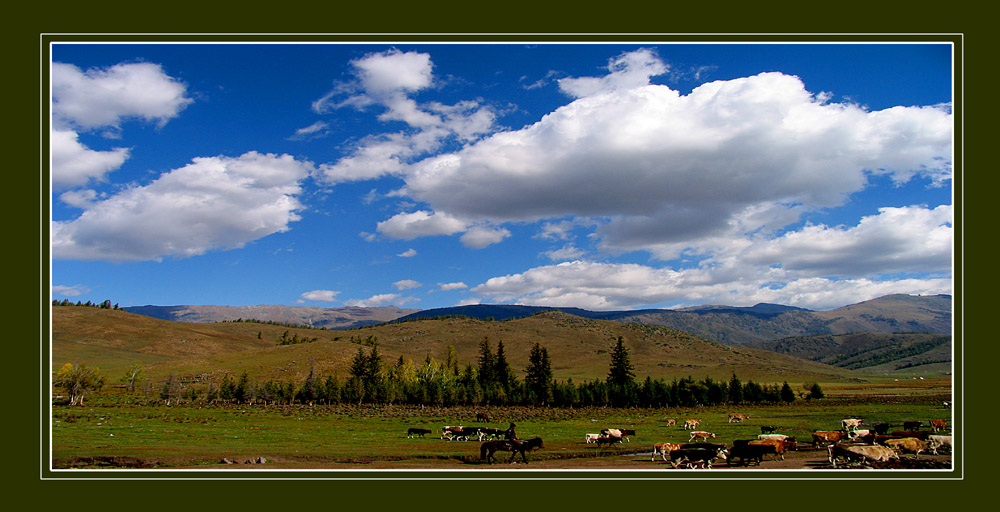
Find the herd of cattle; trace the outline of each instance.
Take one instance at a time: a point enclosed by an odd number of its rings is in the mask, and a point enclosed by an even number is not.
[[[883,422],[868,424],[859,418],[842,419],[839,430],[815,431],[811,433],[811,447],[815,450],[824,449],[831,467],[867,466],[877,462],[898,461],[903,454],[939,454],[943,448],[951,452],[952,436],[946,432],[947,422],[943,420],[929,420],[926,425],[920,421],[907,421],[902,424],[902,430],[891,430],[891,425]],[[761,425],[759,435],[754,439],[736,439],[729,445],[712,443],[717,434],[701,429],[702,422],[698,419],[687,419],[680,425],[689,435],[687,442],[668,443],[664,442],[654,444],[651,456],[653,463],[658,457],[675,468],[694,468],[711,469],[714,461],[723,460],[727,466],[741,466],[760,465],[768,455],[775,460],[783,460],[786,452],[798,449],[796,438],[792,435],[777,433],[778,426]],[[455,426],[444,426],[441,431],[441,439],[466,441],[517,440],[514,422],[507,429]],[[598,433],[588,433],[583,437],[586,444],[595,444],[599,448],[630,442],[636,430],[621,428],[607,428]],[[428,429],[410,428],[406,437],[421,437],[432,432]],[[729,414],[729,423],[742,423],[751,417],[744,414]],[[667,426],[677,426],[677,420],[667,420]],[[925,425],[930,430],[921,430]]]
[[[833,466],[867,465],[871,463],[898,460],[902,454],[938,453],[942,449],[952,450],[952,435],[943,433],[947,427],[946,420],[929,420],[926,426],[931,430],[921,430],[922,421],[905,421],[901,430],[890,431],[889,423],[876,423],[865,429],[863,419],[842,419],[840,430],[816,431],[811,434],[812,449],[825,449],[829,463]],[[727,466],[761,464],[766,455],[783,461],[785,452],[798,449],[795,436],[777,433],[777,426],[760,425],[761,434],[755,439],[735,439],[730,446],[708,442],[717,435],[704,430],[694,430],[702,426],[699,419],[686,419],[681,427],[691,435],[686,443],[655,443],[651,455],[651,461],[661,458],[675,468],[711,468],[714,461],[725,460]],[[629,440],[622,432],[636,433],[620,429],[606,429],[599,434],[585,434],[585,442],[611,445]],[[750,417],[743,414],[729,414],[729,423],[742,423]],[[677,425],[676,420],[667,420],[667,426]]]

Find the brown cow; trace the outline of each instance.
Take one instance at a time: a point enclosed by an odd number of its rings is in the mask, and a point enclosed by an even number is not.
[[[687,419],[682,427],[686,430],[693,430],[701,424],[701,420],[697,419]]]
[[[737,422],[740,423],[751,417],[746,414],[729,414],[729,423]]]
[[[915,421],[903,421],[903,431],[918,431],[922,425],[922,421],[913,420]]]
[[[599,435],[596,440],[597,447],[599,448],[603,445],[611,445],[618,444],[622,443],[622,438],[620,437],[609,435]]]
[[[929,448],[929,442],[912,437],[907,437],[909,438],[895,439],[886,441],[886,446],[903,453],[913,453],[917,455]]]
[[[848,436],[845,431],[815,431],[812,435],[812,443],[815,448],[819,446],[819,443],[836,443]]]
[[[930,426],[934,432],[938,432],[946,429],[947,425],[947,420],[929,420]]]
[[[747,445],[756,446],[773,446],[777,455],[779,460],[784,460],[784,453],[788,450],[794,449],[794,443],[786,440],[768,439],[751,441]]]
[[[699,442],[707,440],[709,438],[715,438],[716,434],[705,431],[692,431],[690,434],[689,443],[693,441]]]
[[[681,448],[681,444],[677,443],[655,443],[654,446],[651,458],[651,461],[655,462],[655,457],[660,454],[664,461],[668,461],[668,457],[671,451],[676,450]]]

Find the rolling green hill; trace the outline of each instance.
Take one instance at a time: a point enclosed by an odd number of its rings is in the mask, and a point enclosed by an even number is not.
[[[172,374],[182,377],[215,379],[225,373],[236,374],[246,370],[254,378],[304,379],[312,367],[319,374],[346,377],[351,359],[365,343],[377,339],[379,351],[390,365],[401,356],[419,365],[427,356],[443,362],[449,345],[456,350],[461,365],[476,364],[479,343],[487,337],[494,351],[501,340],[509,362],[518,373],[526,367],[529,350],[537,342],[548,349],[555,378],[572,378],[576,381],[606,378],[612,345],[620,335],[625,340],[636,376],[671,379],[683,377],[727,379],[733,374],[760,382],[841,381],[864,378],[859,372],[758,349],[732,346],[710,341],[683,332],[657,326],[580,318],[556,310],[510,321],[491,321],[466,318],[450,318],[402,322],[344,331],[284,328],[280,326],[252,323],[193,324],[156,319],[121,311],[81,307],[61,306],[53,308],[52,356],[54,369],[69,361],[99,367],[111,379],[116,379],[130,364],[142,361],[152,379]],[[315,341],[290,345],[278,345],[278,338],[285,332]]]
[[[843,368],[873,373],[909,373],[915,371],[927,373],[945,373],[950,371],[952,344],[950,336],[921,333],[901,333],[893,334],[871,333],[855,333],[855,334],[794,337],[772,341],[752,343],[748,346],[790,355]]]

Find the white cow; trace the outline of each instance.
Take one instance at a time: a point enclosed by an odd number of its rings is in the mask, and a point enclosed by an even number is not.
[[[848,436],[849,440],[853,441],[860,437],[868,436],[871,432],[871,430],[865,429],[855,429],[857,430],[852,430],[848,432]]]
[[[600,437],[600,434],[594,433],[588,433],[586,434],[585,435],[585,439],[587,444],[596,443],[598,438]]]
[[[854,430],[858,428],[861,424],[863,420],[859,419],[842,419],[842,429],[846,431]]]
[[[939,448],[946,446],[950,452],[952,448],[952,435],[932,435],[928,437],[929,448],[933,454],[937,455]]]

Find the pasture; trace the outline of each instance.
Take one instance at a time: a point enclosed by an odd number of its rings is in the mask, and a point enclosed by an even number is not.
[[[699,429],[717,435],[711,442],[731,445],[734,440],[756,438],[762,426],[777,426],[777,432],[797,436],[800,450],[782,462],[765,459],[760,469],[823,468],[827,450],[813,450],[808,442],[814,430],[838,430],[843,418],[862,418],[867,423],[887,422],[896,427],[909,420],[920,420],[927,431],[930,419],[947,420],[949,432],[952,428],[952,410],[941,403],[952,399],[949,390],[942,391],[940,381],[903,385],[884,384],[880,391],[868,387],[860,394],[848,388],[831,388],[823,400],[771,406],[640,409],[583,408],[565,409],[519,407],[446,407],[341,405],[331,406],[253,406],[186,404],[169,406],[131,403],[120,395],[106,393],[88,397],[86,406],[53,405],[51,429],[52,468],[318,469],[466,469],[491,468],[578,469],[618,468],[629,469],[671,469],[663,460],[649,461],[654,442],[687,442],[690,434],[682,426],[686,418],[702,419]],[[480,442],[441,440],[441,428],[447,424],[504,428],[515,422],[519,438],[541,437],[546,447],[528,453],[528,463],[507,464],[508,452],[500,452],[493,466],[480,461]],[[585,434],[618,427],[637,431],[628,442],[600,447],[585,442]],[[409,428],[424,428],[432,432],[423,437],[407,438]],[[743,423],[728,422],[731,412],[750,415]],[[916,459],[948,462],[951,456],[920,456]],[[477,413],[487,413],[491,422],[476,422]]]

